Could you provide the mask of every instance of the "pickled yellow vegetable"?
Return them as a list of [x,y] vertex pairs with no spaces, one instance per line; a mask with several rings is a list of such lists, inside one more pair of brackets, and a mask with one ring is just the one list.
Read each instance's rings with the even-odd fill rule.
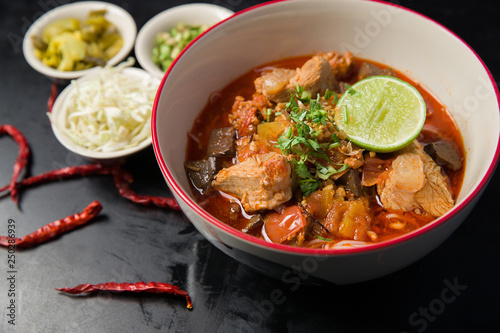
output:
[[[75,62],[83,61],[86,55],[87,44],[81,39],[81,34],[77,32],[64,32],[53,37],[50,42],[45,54],[53,54],[55,57],[48,59],[54,59],[60,60],[59,62],[55,61],[54,63],[46,61],[46,58],[41,60],[47,65],[57,65],[57,70],[69,71],[73,70]],[[60,58],[56,56],[60,54]]]
[[104,66],[108,60],[115,56],[123,46],[123,39],[114,25],[105,18],[106,10],[100,10],[91,12],[82,22],[75,18],[65,18],[51,23],[44,28],[40,37],[36,36],[32,36],[33,44],[35,48],[35,55],[46,65],[61,71],[72,71],[81,70],[97,66]]

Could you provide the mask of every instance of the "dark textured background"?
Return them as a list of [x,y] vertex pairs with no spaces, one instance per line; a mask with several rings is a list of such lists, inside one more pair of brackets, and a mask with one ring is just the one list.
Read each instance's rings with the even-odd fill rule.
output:
[[[120,198],[110,177],[98,176],[53,183],[22,191],[20,210],[6,197],[0,198],[0,234],[6,234],[8,218],[15,220],[17,235],[22,236],[45,224],[82,210],[91,201],[98,200],[105,206],[99,217],[90,224],[36,248],[17,252],[16,329],[7,323],[7,252],[0,249],[0,331],[37,332],[300,332],[490,332],[500,329],[498,298],[500,294],[500,235],[498,194],[500,179],[496,173],[469,218],[442,246],[416,263],[392,275],[362,284],[340,287],[329,285],[319,287],[301,286],[297,289],[281,281],[270,279],[231,259],[209,244],[179,212],[140,206]],[[32,21],[58,0],[33,1],[0,1],[0,122],[14,125],[26,135],[33,153],[28,170],[33,175],[64,166],[87,163],[76,155],[69,153],[55,140],[45,113],[52,82],[29,67],[21,54],[20,39]],[[500,78],[500,7],[497,1],[404,1],[399,3],[430,17],[452,30],[473,48],[484,61],[496,78]],[[53,289],[86,282],[135,281],[139,280],[171,282],[188,291],[193,298],[194,310],[186,310],[184,299],[162,296],[101,294],[85,298],[71,298],[60,294]],[[126,167],[135,175],[134,189],[140,193],[170,196],[150,148],[128,159]],[[149,18],[166,8],[191,1],[125,1],[112,1],[126,9],[134,16],[139,30]],[[0,185],[8,183],[18,148],[8,137],[0,137]],[[219,0],[202,2],[216,3],[237,11],[262,1]],[[447,304],[443,303],[444,297],[454,296],[445,289],[453,283],[463,286]],[[282,304],[274,304],[269,301],[274,289],[283,292]],[[429,311],[427,317],[424,313],[430,306],[436,315]]]

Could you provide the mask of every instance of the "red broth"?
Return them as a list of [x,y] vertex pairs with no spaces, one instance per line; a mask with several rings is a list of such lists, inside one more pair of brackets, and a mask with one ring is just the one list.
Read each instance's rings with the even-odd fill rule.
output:
[[[195,120],[192,128],[189,132],[186,156],[186,161],[199,160],[205,158],[206,150],[209,136],[212,129],[230,126],[228,119],[236,96],[241,96],[246,100],[250,99],[255,90],[254,80],[261,75],[263,71],[277,67],[294,69],[302,66],[312,56],[303,56],[301,57],[289,58],[266,64],[255,68],[238,78],[219,91],[213,92],[209,98],[206,105]],[[418,82],[406,75],[400,71],[394,70],[397,77],[411,84],[418,89],[426,102],[427,110],[427,118],[423,129],[417,140],[423,143],[427,143],[442,139],[453,143],[462,156],[463,164],[465,160],[465,153],[462,136],[447,108],[434,95]],[[374,197],[371,204],[373,219],[372,228],[378,235],[378,241],[386,240],[412,231],[428,223],[434,219],[428,216],[424,217],[411,212],[394,212],[380,206]],[[197,201],[207,212],[227,224],[241,231],[248,221],[230,201],[217,192],[204,196],[193,188],[193,193]],[[463,180],[465,169],[465,163],[458,171],[447,171],[454,199],[458,197]],[[369,62],[383,68],[388,68],[384,64],[360,58],[355,58],[352,79],[346,79],[349,84],[355,83],[356,74],[362,62]],[[391,214],[399,214],[406,221],[404,229],[391,228]],[[259,228],[250,233],[257,237],[262,237]]]

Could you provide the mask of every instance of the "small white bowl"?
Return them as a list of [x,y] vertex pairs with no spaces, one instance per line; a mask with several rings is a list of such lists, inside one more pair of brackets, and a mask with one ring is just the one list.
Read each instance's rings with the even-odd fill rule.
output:
[[234,12],[226,8],[216,5],[210,4],[194,3],[173,7],[162,12],[156,15],[152,18],[139,30],[134,49],[136,58],[141,66],[143,68],[154,76],[161,79],[165,73],[152,61],[152,50],[154,47],[157,34],[162,32],[166,32],[173,28],[176,24],[180,22],[193,25],[205,24],[211,26],[231,16]]
[[119,6],[110,3],[98,1],[83,1],[64,5],[54,8],[43,15],[30,26],[25,35],[23,41],[23,53],[26,60],[31,67],[37,71],[51,78],[56,79],[70,80],[78,78],[92,71],[96,67],[78,71],[61,71],[43,64],[41,60],[35,56],[33,43],[30,36],[36,35],[40,35],[45,26],[54,21],[65,18],[74,18],[82,20],[92,11],[97,10],[106,10],[106,18],[117,28],[123,39],[123,46],[117,54],[106,63],[112,66],[117,64],[126,58],[133,48],[137,33],[137,29],[135,21],[129,13]]
[[[101,161],[120,159],[126,157],[150,146],[152,142],[151,136],[144,140],[134,147],[107,152],[93,151],[79,145],[72,141],[56,124],[58,122],[65,119],[67,112],[67,105],[68,99],[75,91],[74,85],[69,85],[61,92],[55,101],[51,113],[51,125],[54,135],[63,146],[69,150],[87,159]],[[161,82],[142,69],[130,67],[122,69],[121,73],[137,78],[137,80],[151,80],[155,81],[159,84]],[[76,82],[80,83],[98,76],[103,69],[99,68],[94,71],[76,80]]]
[[[480,197],[498,163],[500,154],[500,129],[499,92],[493,77],[476,53],[458,37],[441,25],[422,15],[389,3],[360,0],[295,0],[269,2],[238,13],[204,33],[197,41],[186,48],[167,71],[157,93],[152,115],[153,146],[159,165],[168,185],[183,211],[201,233],[215,246],[232,257],[262,272],[287,282],[301,280],[292,272],[301,271],[300,275],[340,284],[354,283],[377,278],[396,271],[418,260],[439,246],[466,218]],[[184,167],[187,137],[195,119],[207,103],[212,92],[217,91],[253,68],[279,59],[331,50],[349,50],[359,57],[381,62],[406,73],[426,87],[448,106],[463,136],[466,154],[466,167],[463,185],[455,206],[450,212],[415,231],[390,240],[361,247],[347,247],[343,249],[321,250],[272,244],[234,229],[210,215],[195,200]]]

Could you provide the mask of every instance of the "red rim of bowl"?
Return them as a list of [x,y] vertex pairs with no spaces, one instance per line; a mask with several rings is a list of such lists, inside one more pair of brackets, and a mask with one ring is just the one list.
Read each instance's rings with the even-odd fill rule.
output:
[[[213,26],[204,33],[191,42],[181,53],[173,63],[169,70],[165,74],[160,84],[154,103],[152,113],[152,132],[153,148],[159,164],[160,168],[172,189],[185,203],[206,221],[228,233],[249,243],[273,250],[290,253],[308,255],[312,254],[337,255],[358,254],[375,250],[379,250],[400,244],[416,238],[440,226],[456,216],[479,196],[488,183],[495,170],[499,160],[500,152],[500,137],[497,145],[494,158],[485,175],[474,191],[462,202],[458,205],[454,207],[453,211],[442,217],[412,232],[383,242],[355,247],[348,247],[328,250],[324,249],[303,248],[271,243],[261,239],[251,236],[231,227],[209,214],[187,195],[175,181],[172,175],[168,169],[162,156],[160,150],[156,128],[157,110],[160,94],[163,89],[165,81],[169,74],[171,69],[186,50],[194,43],[206,33],[222,23],[246,12],[275,3],[284,2],[290,0],[274,0],[250,7],[238,12]],[[497,102],[500,109],[500,93],[491,73],[485,64],[476,52],[462,39],[453,32],[441,24],[430,18],[416,11],[398,5],[377,0],[368,0],[370,1],[396,7],[420,16],[429,21],[437,25],[452,35],[466,46],[476,57],[480,62],[487,73],[491,82],[494,86]]]

